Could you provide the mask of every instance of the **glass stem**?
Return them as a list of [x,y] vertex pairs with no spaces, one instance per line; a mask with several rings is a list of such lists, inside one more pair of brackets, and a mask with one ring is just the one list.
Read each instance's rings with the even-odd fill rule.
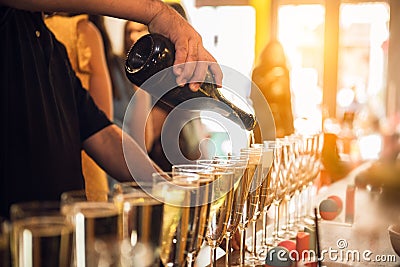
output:
[[307,198],[307,204],[308,202],[307,209],[307,215],[312,217],[313,211],[314,192],[314,188],[315,190],[313,182],[310,182],[308,186],[307,187],[307,193],[308,191]]
[[231,248],[230,247],[230,239],[231,237],[228,233],[225,238],[226,242],[225,261],[225,266],[231,266],[230,257]]
[[211,267],[215,267],[217,266],[216,259],[216,248],[215,246],[211,246],[210,259],[210,265]]
[[245,229],[241,228],[239,229],[241,238],[240,243],[240,265],[244,265],[245,261],[245,246],[246,234]]
[[256,249],[257,241],[256,243],[257,239],[257,232],[256,228],[257,224],[257,220],[254,220],[253,218],[252,223],[252,230],[253,234],[252,243],[252,251],[253,257],[256,257],[257,253]]
[[286,196],[285,207],[285,217],[286,215],[285,222],[286,226],[285,231],[287,234],[290,230],[290,200],[290,196],[288,195]]
[[302,197],[301,198],[302,193],[298,190],[296,190],[294,196],[294,210],[293,223],[295,226],[296,227],[299,225],[300,221],[301,212],[301,208],[303,204]]
[[277,243],[278,239],[279,223],[279,203],[275,202],[277,203],[274,203],[275,208],[275,212],[274,229],[274,234],[273,232],[274,238],[274,243]]
[[262,242],[261,240],[262,246],[267,246],[267,237],[268,239],[267,226],[268,226],[267,223],[268,209],[266,208],[263,209],[262,230]]

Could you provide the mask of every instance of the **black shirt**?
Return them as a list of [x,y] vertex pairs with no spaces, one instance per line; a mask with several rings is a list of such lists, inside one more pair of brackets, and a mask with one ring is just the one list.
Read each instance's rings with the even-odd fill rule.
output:
[[71,67],[64,46],[58,42],[43,22],[41,13],[34,13],[0,6],[0,58],[1,110],[0,114],[2,126],[0,133],[0,216],[8,217],[9,206],[16,202],[35,200],[58,200],[62,192],[75,189],[82,189],[84,184],[81,166],[81,156],[82,142],[91,135],[111,124],[103,112],[99,110],[86,90],[82,86]]

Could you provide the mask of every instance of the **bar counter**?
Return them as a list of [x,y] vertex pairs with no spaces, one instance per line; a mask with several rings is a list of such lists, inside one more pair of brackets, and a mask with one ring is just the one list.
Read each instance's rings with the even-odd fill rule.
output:
[[[354,219],[352,223],[346,220],[346,190],[349,185],[354,185],[356,177],[361,173],[367,170],[371,166],[372,162],[367,162],[357,167],[344,178],[320,190],[316,198],[317,205],[323,200],[332,195],[338,196],[342,200],[343,208],[341,212],[335,219],[330,221],[321,219],[318,221],[320,248],[320,252],[324,254],[323,260],[320,266],[400,266],[400,258],[393,249],[390,240],[388,228],[392,223],[400,224],[400,191],[397,203],[388,204],[381,200],[382,196],[379,190],[373,191],[363,188],[356,187],[354,197]],[[219,266],[225,266],[225,257],[221,254],[217,264]],[[238,256],[238,252],[234,251],[231,257],[233,262],[237,262]],[[198,259],[197,266],[204,266],[204,259]],[[201,252],[199,256],[205,257],[209,254]],[[251,236],[250,232],[247,236]]]

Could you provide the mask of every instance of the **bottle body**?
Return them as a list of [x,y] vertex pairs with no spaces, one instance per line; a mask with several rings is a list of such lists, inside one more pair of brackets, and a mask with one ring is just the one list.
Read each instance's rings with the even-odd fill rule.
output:
[[[254,115],[246,112],[239,108],[224,97],[215,84],[213,77],[209,71],[207,71],[205,79],[201,85],[199,90],[195,92],[191,91],[187,84],[180,88],[176,83],[176,77],[172,70],[175,54],[174,46],[170,40],[158,34],[148,34],[139,39],[131,49],[128,54],[125,64],[126,74],[129,80],[166,104],[170,106],[195,110],[209,110],[217,112],[248,130],[252,130],[256,124],[256,120]],[[191,101],[186,105],[180,105],[189,100],[202,100],[200,101]]]

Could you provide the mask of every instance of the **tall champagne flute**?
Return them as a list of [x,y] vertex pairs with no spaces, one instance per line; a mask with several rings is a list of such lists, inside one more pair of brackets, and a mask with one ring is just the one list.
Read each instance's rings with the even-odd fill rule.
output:
[[277,246],[279,242],[283,240],[278,235],[279,231],[280,211],[280,205],[283,199],[286,192],[286,182],[284,172],[283,174],[282,161],[284,160],[282,150],[282,141],[279,137],[276,141],[278,145],[276,146],[275,151],[276,155],[274,156],[280,158],[277,159],[278,165],[276,172],[271,173],[270,180],[271,178],[271,183],[273,198],[272,205],[274,206],[275,212],[274,224],[272,236],[272,240],[267,242],[273,246]]
[[220,156],[214,157],[215,160],[222,159],[227,160],[228,162],[233,164],[235,176],[242,179],[234,192],[234,195],[232,203],[232,208],[227,225],[225,236],[225,252],[225,264],[230,267],[231,261],[230,256],[231,252],[230,243],[232,237],[236,231],[240,220],[240,215],[243,210],[250,186],[249,177],[246,173],[248,161],[247,155],[241,156]]
[[249,257],[247,257],[247,261],[251,264],[257,264],[259,261],[257,250],[257,223],[258,219],[262,212],[263,207],[260,205],[263,204],[264,205],[266,195],[266,191],[268,184],[268,174],[273,158],[273,150],[263,144],[252,144],[252,147],[257,148],[261,150],[261,154],[258,166],[255,174],[252,181],[252,187],[249,193],[248,201],[251,208],[249,209],[250,213],[249,216],[252,227],[253,238],[252,239],[252,249]]
[[263,182],[261,186],[260,195],[260,209],[262,216],[262,227],[261,231],[262,233],[261,238],[260,247],[257,251],[258,260],[265,261],[267,252],[270,247],[267,241],[268,239],[268,230],[267,232],[268,224],[268,213],[269,209],[272,204],[273,200],[273,185],[271,175],[274,171],[271,167],[268,173],[266,178]]
[[279,178],[280,172],[280,168],[282,157],[282,147],[281,143],[277,140],[272,141],[264,141],[264,146],[270,149],[273,149],[273,158],[270,170],[268,174],[268,180],[266,193],[267,195],[266,202],[264,205],[263,214],[263,218],[265,215],[264,230],[264,240],[263,245],[267,248],[273,244],[268,238],[267,227],[267,213],[271,204],[272,206],[279,190],[277,189]]
[[[282,149],[282,163],[281,161],[282,174],[286,182],[286,188],[283,201],[285,214],[284,219],[284,224],[282,227],[283,231],[279,235],[285,239],[295,238],[296,232],[292,230],[292,223],[293,223],[290,219],[290,204],[293,197],[298,187],[297,186],[300,176],[298,172],[299,170],[299,166],[298,162],[299,158],[298,147],[298,140],[293,136],[287,136],[281,141]],[[296,208],[294,213],[298,213],[298,208]]]
[[153,173],[153,195],[164,202],[162,236],[160,256],[162,262],[164,266],[182,266],[186,263],[187,249],[193,246],[193,242],[197,238],[191,230],[197,222],[196,219],[196,214],[199,198],[199,176],[193,173],[163,172]]
[[[261,162],[261,156],[262,152],[261,148],[250,147],[250,148],[242,148],[239,155],[248,157],[248,164],[247,164],[244,177],[245,177],[248,189],[247,190],[248,192],[247,197],[243,205],[243,209],[238,211],[237,213],[240,219],[237,227],[240,233],[241,238],[240,243],[240,252],[239,263],[244,265],[245,261],[245,249],[246,233],[245,231],[249,223],[250,219],[257,210],[258,201],[258,197],[257,192],[255,192],[259,185],[259,179],[254,177],[259,177],[259,173]],[[249,195],[253,192],[252,196]]]
[[231,164],[225,162],[221,163],[211,163],[208,165],[203,161],[203,165],[211,166],[216,169],[210,174],[212,179],[211,188],[211,205],[206,236],[207,242],[211,249],[210,256],[210,260],[211,266],[216,266],[216,249],[221,243],[226,233],[227,225],[231,211],[234,193],[238,186],[241,180],[241,177],[235,177],[233,168]]
[[269,141],[264,141],[263,144],[255,144],[263,148],[263,161],[262,168],[263,170],[262,175],[265,177],[261,184],[259,202],[259,209],[262,214],[262,235],[261,246],[257,253],[258,259],[264,261],[268,249],[267,240],[268,236],[267,229],[267,214],[270,206],[272,205],[273,195],[271,175],[276,175],[277,171],[279,167],[280,158],[277,157],[276,148],[278,146],[277,142],[271,140]]
[[308,146],[309,156],[308,174],[305,180],[305,186],[304,191],[306,195],[304,198],[306,200],[305,207],[305,211],[302,219],[303,223],[310,224],[314,224],[313,216],[312,213],[312,209],[314,201],[315,190],[314,185],[314,181],[320,173],[322,163],[321,162],[321,155],[323,144],[323,135],[318,132],[311,135],[311,139]]
[[[296,205],[294,223],[296,228],[301,228],[301,224],[303,223],[303,210],[305,207],[304,202],[304,198],[307,198],[308,193],[307,190],[307,181],[309,177],[310,173],[310,169],[312,164],[311,152],[313,144],[313,139],[312,135],[297,134],[291,137],[297,139],[299,144],[298,148],[299,160],[296,162],[299,162],[298,167],[298,181],[296,190],[295,195],[295,201]],[[314,214],[313,216],[313,222],[314,220]]]
[[195,239],[194,242],[190,243],[186,250],[187,250],[187,266],[193,266],[205,238],[210,211],[211,201],[211,181],[212,183],[211,173],[214,169],[213,167],[204,165],[196,164],[180,164],[172,166],[172,172],[174,173],[185,172],[194,173],[199,176],[199,184],[200,188],[199,193],[199,205],[195,207],[195,212],[194,214],[196,223],[193,224],[193,228],[190,230]]
[[[124,183],[118,183],[114,185],[112,192],[113,201],[122,215],[122,231],[121,254],[121,267],[133,267],[139,265],[145,267],[158,267],[160,263],[159,256],[161,244],[161,233],[162,225],[163,211],[163,203],[148,194],[152,192],[152,184],[147,184],[141,183],[140,185],[134,182],[126,182]],[[147,187],[145,190],[141,187]]]
[[280,173],[281,179],[284,183],[284,187],[283,196],[280,205],[281,208],[283,208],[283,212],[279,212],[279,216],[283,216],[279,221],[283,223],[278,230],[278,236],[283,239],[290,239],[291,237],[288,229],[289,227],[288,223],[289,217],[289,206],[290,194],[293,187],[294,189],[294,181],[292,167],[293,169],[293,162],[292,153],[293,155],[292,141],[286,136],[283,138],[279,138],[281,145],[282,149],[280,169]]

